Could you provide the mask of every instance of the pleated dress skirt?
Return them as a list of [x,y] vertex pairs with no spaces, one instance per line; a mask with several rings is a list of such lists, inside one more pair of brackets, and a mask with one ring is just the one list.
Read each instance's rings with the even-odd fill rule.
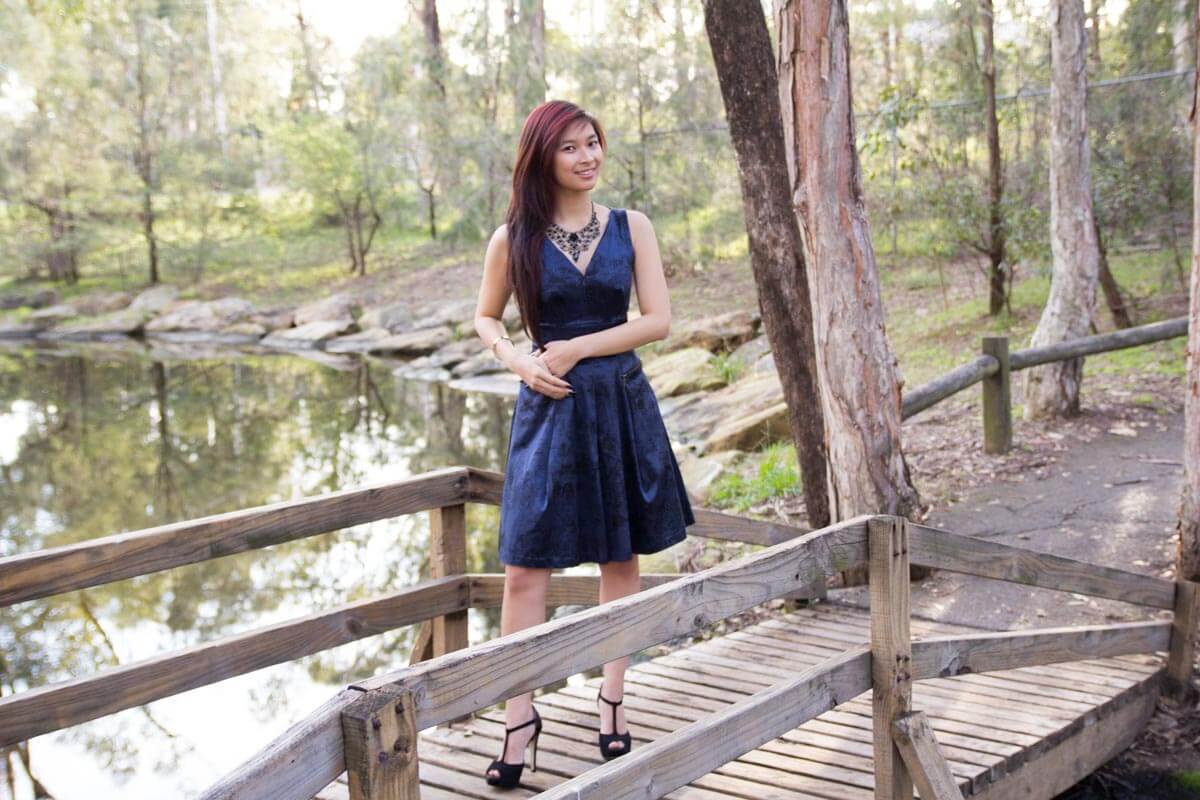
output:
[[[695,519],[655,396],[638,355],[631,351],[582,359],[564,376],[575,393],[556,400],[521,383],[512,416],[500,513],[499,556],[503,564],[554,568],[628,560],[636,554],[656,553],[683,540]],[[552,244],[546,243],[542,288],[542,341],[571,338],[625,322],[633,254],[624,210],[613,209],[601,241],[584,274]]]

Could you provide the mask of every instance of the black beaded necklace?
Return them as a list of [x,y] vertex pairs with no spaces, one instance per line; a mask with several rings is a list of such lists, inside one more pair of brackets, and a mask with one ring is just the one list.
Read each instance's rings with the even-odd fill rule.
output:
[[576,232],[570,232],[555,223],[551,222],[545,234],[577,263],[582,255],[600,234],[600,228],[595,208],[594,200],[591,204],[591,217],[589,221],[583,228]]

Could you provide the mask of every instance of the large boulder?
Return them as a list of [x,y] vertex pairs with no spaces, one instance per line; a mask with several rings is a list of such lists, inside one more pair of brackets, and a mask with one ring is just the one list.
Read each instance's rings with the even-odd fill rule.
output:
[[353,332],[356,327],[354,321],[345,318],[329,321],[316,321],[291,328],[276,330],[262,340],[263,346],[293,350],[304,350],[320,348],[327,341],[347,333]]
[[267,331],[271,331],[288,328],[294,326],[294,310],[290,308],[274,308],[265,310],[260,310],[250,315],[247,321],[261,326]]
[[444,326],[425,328],[400,334],[392,334],[375,342],[370,349],[371,353],[405,356],[416,356],[429,354],[449,343],[454,335],[451,327]]
[[122,336],[135,336],[141,333],[148,318],[152,316],[151,312],[131,306],[127,308],[93,317],[70,320],[40,334],[38,338],[51,339],[105,339]]
[[145,318],[143,322],[153,316],[163,312],[178,298],[179,289],[173,286],[165,285],[156,285],[144,290],[133,299],[129,306],[130,310],[138,312]]
[[0,297],[0,310],[10,310],[25,307],[37,309],[49,307],[55,305],[59,302],[59,295],[56,289],[50,288],[36,290],[28,294],[8,295]]
[[327,352],[336,353],[366,353],[371,351],[376,343],[393,335],[386,328],[374,327],[357,333],[338,337],[327,342],[324,348]]
[[30,313],[27,320],[38,329],[42,330],[52,327],[77,316],[78,312],[73,305],[63,303],[39,309]]
[[183,301],[172,306],[162,314],[148,322],[145,327],[146,332],[173,331],[197,331],[216,332],[247,319],[254,309],[253,304],[241,298],[231,297],[212,301]]
[[414,316],[413,328],[418,329],[431,327],[446,326],[456,327],[468,323],[473,326],[474,317],[477,301],[473,299],[462,299],[435,303],[424,306]]
[[690,392],[714,389],[725,385],[726,381],[716,367],[717,360],[709,351],[698,347],[689,347],[672,352],[645,362],[644,370],[659,397],[669,397]]
[[342,322],[348,324],[356,323],[358,319],[362,314],[362,304],[351,295],[342,293],[330,296],[321,300],[298,307],[294,312],[294,323],[298,328],[314,322]]
[[682,441],[692,444],[701,456],[727,449],[752,450],[762,444],[790,439],[790,425],[781,385],[776,374],[753,374],[726,387],[709,393],[697,400],[670,411],[670,424]]
[[130,305],[132,298],[127,292],[121,291],[113,292],[95,292],[72,299],[70,303],[80,315],[91,316],[108,313],[122,309]]
[[671,333],[662,345],[663,352],[667,352],[686,347],[698,347],[714,352],[726,352],[734,349],[755,337],[761,320],[760,312],[756,309],[752,311],[737,310],[710,317],[704,317],[686,322],[673,324]]
[[364,312],[359,320],[359,325],[365,331],[373,329],[381,329],[391,332],[399,332],[412,329],[414,316],[413,311],[408,303],[402,302],[369,308]]

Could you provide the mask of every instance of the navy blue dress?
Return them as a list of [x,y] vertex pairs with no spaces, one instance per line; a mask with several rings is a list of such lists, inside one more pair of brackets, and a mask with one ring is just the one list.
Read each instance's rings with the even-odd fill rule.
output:
[[[636,554],[654,553],[681,541],[695,520],[653,391],[635,351],[583,358],[564,376],[575,393],[556,400],[521,383],[512,417],[500,514],[499,555],[503,564],[557,568],[592,562],[626,561]],[[544,242],[540,301],[542,342],[564,340],[626,323],[635,257],[627,216],[624,209],[612,209],[596,249],[584,273],[548,239]]]

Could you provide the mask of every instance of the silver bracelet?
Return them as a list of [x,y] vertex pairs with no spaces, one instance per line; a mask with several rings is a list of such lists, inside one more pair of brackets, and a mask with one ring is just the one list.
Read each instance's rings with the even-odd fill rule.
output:
[[495,357],[499,358],[495,348],[499,341],[504,340],[508,340],[511,346],[513,344],[512,340],[506,333],[498,336],[491,342],[490,348],[492,352]]

